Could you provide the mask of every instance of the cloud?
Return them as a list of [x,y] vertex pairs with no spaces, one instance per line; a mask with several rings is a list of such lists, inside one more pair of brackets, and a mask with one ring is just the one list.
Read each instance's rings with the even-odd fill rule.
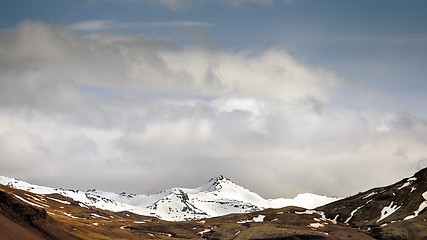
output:
[[115,30],[115,29],[123,27],[122,25],[116,22],[109,20],[89,20],[91,21],[86,21],[80,22],[70,25],[71,28],[78,31],[92,32],[96,31],[109,30]]
[[211,26],[212,24],[206,22],[196,21],[174,21],[152,22],[145,23],[129,22],[120,22],[109,20],[89,20],[75,23],[68,26],[70,28],[75,31],[92,34],[102,32],[115,32],[119,30],[130,29],[155,28],[202,28]]
[[[298,0],[223,0],[219,1],[203,0],[145,0],[153,4],[157,4],[162,5],[174,11],[181,11],[186,10],[195,6],[196,5],[205,5],[213,3],[217,3],[228,6],[236,7],[240,7],[249,4],[254,4],[260,6],[272,6],[276,4],[290,4]],[[124,0],[126,2],[130,0]]]
[[235,181],[267,197],[289,197],[302,192],[311,192],[341,196],[393,181],[410,174],[413,169],[424,163],[427,125],[425,120],[409,113],[384,112],[373,109],[352,109],[336,103],[335,93],[346,86],[346,82],[331,71],[301,63],[283,49],[272,48],[257,52],[246,50],[239,51],[194,47],[180,47],[168,42],[137,36],[97,34],[79,36],[69,29],[37,22],[27,21],[0,33],[0,174],[31,180],[39,184],[77,188],[98,188],[106,190],[151,193],[173,186],[195,187],[215,175],[223,174]]
[[263,5],[265,6],[274,4],[274,3],[278,1],[274,0],[225,0],[224,2],[229,5],[235,6],[239,6],[245,4],[251,3],[259,5]]
[[144,24],[144,26],[151,27],[174,27],[172,28],[181,27],[189,28],[198,27],[207,27],[213,25],[211,24],[206,22],[194,21],[168,21],[166,22],[155,22]]
[[176,11],[181,11],[188,8],[192,5],[196,3],[196,1],[190,0],[146,0],[154,4],[159,4],[165,6],[171,10]]

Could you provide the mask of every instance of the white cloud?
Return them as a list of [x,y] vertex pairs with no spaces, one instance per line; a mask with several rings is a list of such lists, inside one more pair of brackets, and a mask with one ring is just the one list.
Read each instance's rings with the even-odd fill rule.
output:
[[71,28],[75,30],[82,31],[93,32],[98,31],[109,30],[113,30],[117,29],[121,27],[119,23],[109,20],[88,20],[90,21],[86,21],[80,22],[70,25]]
[[239,6],[243,4],[252,3],[260,5],[271,5],[277,1],[275,0],[224,0],[225,3],[228,4],[236,6]]
[[233,113],[234,111],[238,111],[248,113],[249,115],[245,124],[247,124],[249,129],[262,133],[266,133],[265,126],[269,113],[269,109],[261,102],[254,100],[256,99],[244,98],[245,99],[239,98],[233,98],[229,99],[219,99],[212,102],[212,106],[218,111],[218,114],[224,113]]
[[152,3],[159,4],[163,5],[170,9],[174,11],[180,11],[185,9],[189,7],[196,2],[192,0],[147,0],[150,1]]
[[[153,4],[159,4],[164,6],[174,11],[181,11],[189,9],[195,5],[199,5],[211,3],[215,2],[229,6],[235,7],[239,7],[243,6],[247,4],[254,4],[262,6],[273,6],[276,4],[290,4],[298,0],[222,0],[218,1],[206,0],[144,0],[150,2]],[[125,0],[123,1],[129,1]]]
[[200,27],[207,27],[213,25],[211,24],[206,22],[194,21],[167,21],[165,22],[153,22],[144,24],[143,26],[152,27],[174,27],[172,28],[181,27],[189,28]]
[[70,25],[69,26],[72,30],[89,33],[104,32],[113,32],[117,30],[130,29],[153,28],[199,28],[208,27],[212,25],[212,24],[206,22],[196,21],[173,21],[151,22],[146,23],[128,22],[120,22],[109,20],[89,20],[87,21],[78,22]]
[[426,158],[427,126],[424,120],[410,114],[337,108],[333,92],[345,86],[345,82],[327,70],[308,66],[298,61],[282,49],[273,48],[260,52],[241,51],[237,52],[221,49],[181,48],[169,43],[135,36],[103,35],[79,36],[61,28],[35,22],[26,22],[0,34],[0,174],[34,180],[41,184],[81,188],[94,187],[115,191],[154,192],[171,186],[194,186],[217,174],[222,174],[266,196],[290,196],[303,191],[342,195],[350,194],[369,187],[385,184],[407,175],[424,163]]

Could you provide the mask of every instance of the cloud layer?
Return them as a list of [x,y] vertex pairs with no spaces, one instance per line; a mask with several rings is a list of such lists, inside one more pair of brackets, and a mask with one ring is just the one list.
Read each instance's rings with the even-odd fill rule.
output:
[[[366,188],[396,180],[424,166],[427,158],[425,147],[427,140],[426,121],[408,113],[385,112],[367,107],[354,109],[341,102],[340,91],[352,92],[345,81],[329,70],[313,67],[300,62],[283,49],[272,48],[257,52],[193,47],[181,47],[169,42],[137,36],[96,34],[80,35],[68,27],[53,26],[38,22],[26,21],[13,28],[0,32],[0,154],[1,174],[24,178],[46,185],[79,188],[97,187],[104,190],[152,193],[173,186],[197,186],[215,175],[223,174],[235,181],[267,197],[286,197],[305,192],[344,196]],[[94,22],[88,25],[76,25],[78,30],[104,28],[110,22]]]
[[[246,4],[253,4],[261,6],[271,6],[278,3],[285,4],[289,4],[297,0],[222,0],[218,1],[206,0],[153,0],[144,0],[154,4],[159,4],[164,6],[174,11],[179,11],[186,10],[196,5],[205,4],[210,2],[213,3],[218,2],[227,6],[240,7]],[[127,0],[118,0],[121,1],[129,1]]]

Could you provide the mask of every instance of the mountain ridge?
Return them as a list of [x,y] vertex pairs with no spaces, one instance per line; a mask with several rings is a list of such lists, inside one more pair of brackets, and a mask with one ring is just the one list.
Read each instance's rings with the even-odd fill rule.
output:
[[299,195],[292,199],[286,199],[282,198],[274,199],[265,199],[251,191],[234,183],[222,175],[212,178],[204,184],[196,188],[172,188],[148,195],[138,194],[116,193],[100,191],[95,189],[89,190],[70,190],[40,186],[16,179],[0,176],[0,183],[13,188],[29,191],[38,194],[59,194],[63,196],[68,197],[85,205],[115,212],[126,211],[145,216],[153,216],[164,220],[175,221],[199,219],[221,216],[232,213],[245,213],[257,211],[269,208],[278,208],[288,206],[295,206],[307,208],[313,208],[337,200],[337,198],[332,198],[308,193]]
[[[427,240],[427,183],[427,168],[419,171],[412,176],[383,187],[378,187],[311,209],[290,206],[281,208],[262,209],[261,204],[271,204],[275,201],[292,201],[301,203],[306,196],[312,202],[315,195],[301,194],[293,199],[265,199],[223,177],[216,177],[197,188],[171,188],[153,195],[119,194],[99,191],[93,189],[88,191],[56,189],[34,185],[11,178],[0,177],[0,191],[8,195],[0,206],[0,217],[9,216],[9,220],[18,219],[33,211],[42,213],[39,226],[40,233],[66,234],[83,239],[193,239],[197,238],[210,239],[278,239],[371,240]],[[7,214],[14,210],[13,205],[4,203],[6,198],[23,209],[30,209],[22,214],[14,215]],[[149,215],[134,214],[143,210]],[[229,199],[234,195],[239,195],[241,199]],[[252,199],[252,204],[241,200]],[[113,207],[116,211],[102,210]],[[31,230],[25,223],[21,227]],[[0,228],[6,223],[0,220]],[[52,239],[70,239],[60,237]],[[131,212],[132,207],[138,211]],[[239,213],[227,214],[234,211]]]
[[427,167],[415,173],[413,176],[403,179],[393,184],[382,187],[377,187],[325,205],[315,209],[325,212],[327,217],[331,218],[335,218],[340,222],[362,229],[376,229],[379,233],[377,239],[387,239],[398,236],[398,239],[423,239],[427,236]]

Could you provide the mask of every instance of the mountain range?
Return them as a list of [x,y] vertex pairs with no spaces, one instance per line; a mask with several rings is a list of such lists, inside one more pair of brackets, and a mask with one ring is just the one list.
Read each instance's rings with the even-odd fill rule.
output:
[[163,239],[288,239],[302,240],[323,239],[330,240],[345,239],[369,240],[376,239],[393,240],[398,239],[427,240],[427,167],[405,179],[388,186],[374,188],[343,199],[338,199],[310,194],[302,194],[292,199],[264,199],[257,194],[235,184],[223,176],[213,178],[205,184],[195,189],[173,188],[152,195],[118,194],[93,190],[67,190],[34,185],[12,178],[0,177],[0,240],[19,239]]
[[[0,176],[0,184],[13,188],[27,191],[37,194],[58,194],[72,199],[87,207],[92,207],[115,212],[127,211],[144,216],[151,216],[170,221],[193,220],[220,216],[232,213],[245,213],[259,211],[268,208],[278,208],[288,206],[297,206],[307,208],[314,208],[339,199],[307,193],[301,194],[292,199],[265,199],[243,187],[237,185],[224,176],[220,175],[211,179],[203,185],[195,189],[183,188],[172,188],[152,195],[128,194],[123,192],[118,194],[114,193],[95,190],[68,190],[35,185],[14,178],[4,177]],[[32,199],[26,199],[36,205],[40,205]]]

